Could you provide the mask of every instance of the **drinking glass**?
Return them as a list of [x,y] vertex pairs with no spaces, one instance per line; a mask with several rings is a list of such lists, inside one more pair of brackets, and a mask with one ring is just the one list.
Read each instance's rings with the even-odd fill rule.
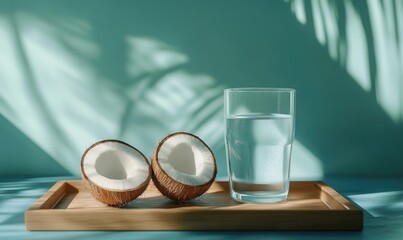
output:
[[290,163],[294,135],[295,117],[295,90],[286,88],[234,88],[224,90],[225,144],[231,197],[236,200],[242,202],[268,203],[286,200],[288,196]]

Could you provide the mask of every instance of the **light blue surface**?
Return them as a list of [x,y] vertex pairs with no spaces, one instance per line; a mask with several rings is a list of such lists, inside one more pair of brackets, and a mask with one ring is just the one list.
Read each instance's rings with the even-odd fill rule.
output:
[[267,231],[259,232],[248,231],[244,232],[230,231],[137,231],[117,232],[83,231],[51,232],[42,231],[38,232],[30,232],[25,230],[24,221],[24,212],[45,192],[57,181],[64,178],[36,178],[14,179],[2,179],[0,183],[0,239],[116,239],[230,239],[335,239],[386,239],[390,240],[399,239],[403,236],[403,178],[390,179],[360,178],[339,178],[325,179],[326,183],[348,198],[356,199],[356,203],[364,209],[364,230],[360,232],[271,232]]

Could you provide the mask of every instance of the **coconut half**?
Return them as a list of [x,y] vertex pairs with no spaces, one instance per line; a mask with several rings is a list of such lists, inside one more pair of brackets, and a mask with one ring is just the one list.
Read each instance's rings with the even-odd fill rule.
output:
[[104,140],[94,144],[85,151],[81,160],[81,173],[88,189],[96,200],[112,206],[121,206],[135,199],[144,192],[151,178],[151,167],[147,159],[139,150],[124,142],[117,140]]
[[152,158],[153,180],[154,184],[163,195],[171,199],[178,201],[186,201],[197,197],[205,193],[214,181],[217,173],[216,160],[210,148],[198,137],[189,133],[183,132],[178,132],[170,135],[161,140],[153,154]]

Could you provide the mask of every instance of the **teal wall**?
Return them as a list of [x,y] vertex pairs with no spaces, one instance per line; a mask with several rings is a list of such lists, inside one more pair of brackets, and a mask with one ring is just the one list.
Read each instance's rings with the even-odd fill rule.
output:
[[201,137],[211,146],[219,163],[219,176],[226,176],[222,113],[222,90],[229,87],[291,87],[297,90],[296,142],[293,150],[292,178],[310,179],[333,175],[378,176],[390,176],[403,175],[403,124],[403,5],[402,1],[256,1],[94,1],[51,0],[27,1],[2,1],[0,6],[0,176],[39,176],[79,174],[80,157],[84,150],[94,142],[106,138],[122,139],[135,146],[149,157],[160,139],[174,131],[189,131]]

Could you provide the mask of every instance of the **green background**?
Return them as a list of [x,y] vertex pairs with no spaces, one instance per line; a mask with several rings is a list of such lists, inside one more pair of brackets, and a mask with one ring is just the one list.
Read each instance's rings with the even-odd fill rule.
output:
[[403,128],[402,123],[403,101],[403,1],[134,1],[41,1],[0,1],[0,176],[28,176],[79,175],[80,156],[91,143],[107,138],[116,138],[129,142],[149,157],[160,139],[174,131],[189,131],[204,139],[214,151],[219,164],[219,176],[226,176],[222,112],[223,89],[231,87],[291,87],[297,90],[296,134],[291,173],[293,178],[314,179],[335,175],[374,176],[403,176]]

